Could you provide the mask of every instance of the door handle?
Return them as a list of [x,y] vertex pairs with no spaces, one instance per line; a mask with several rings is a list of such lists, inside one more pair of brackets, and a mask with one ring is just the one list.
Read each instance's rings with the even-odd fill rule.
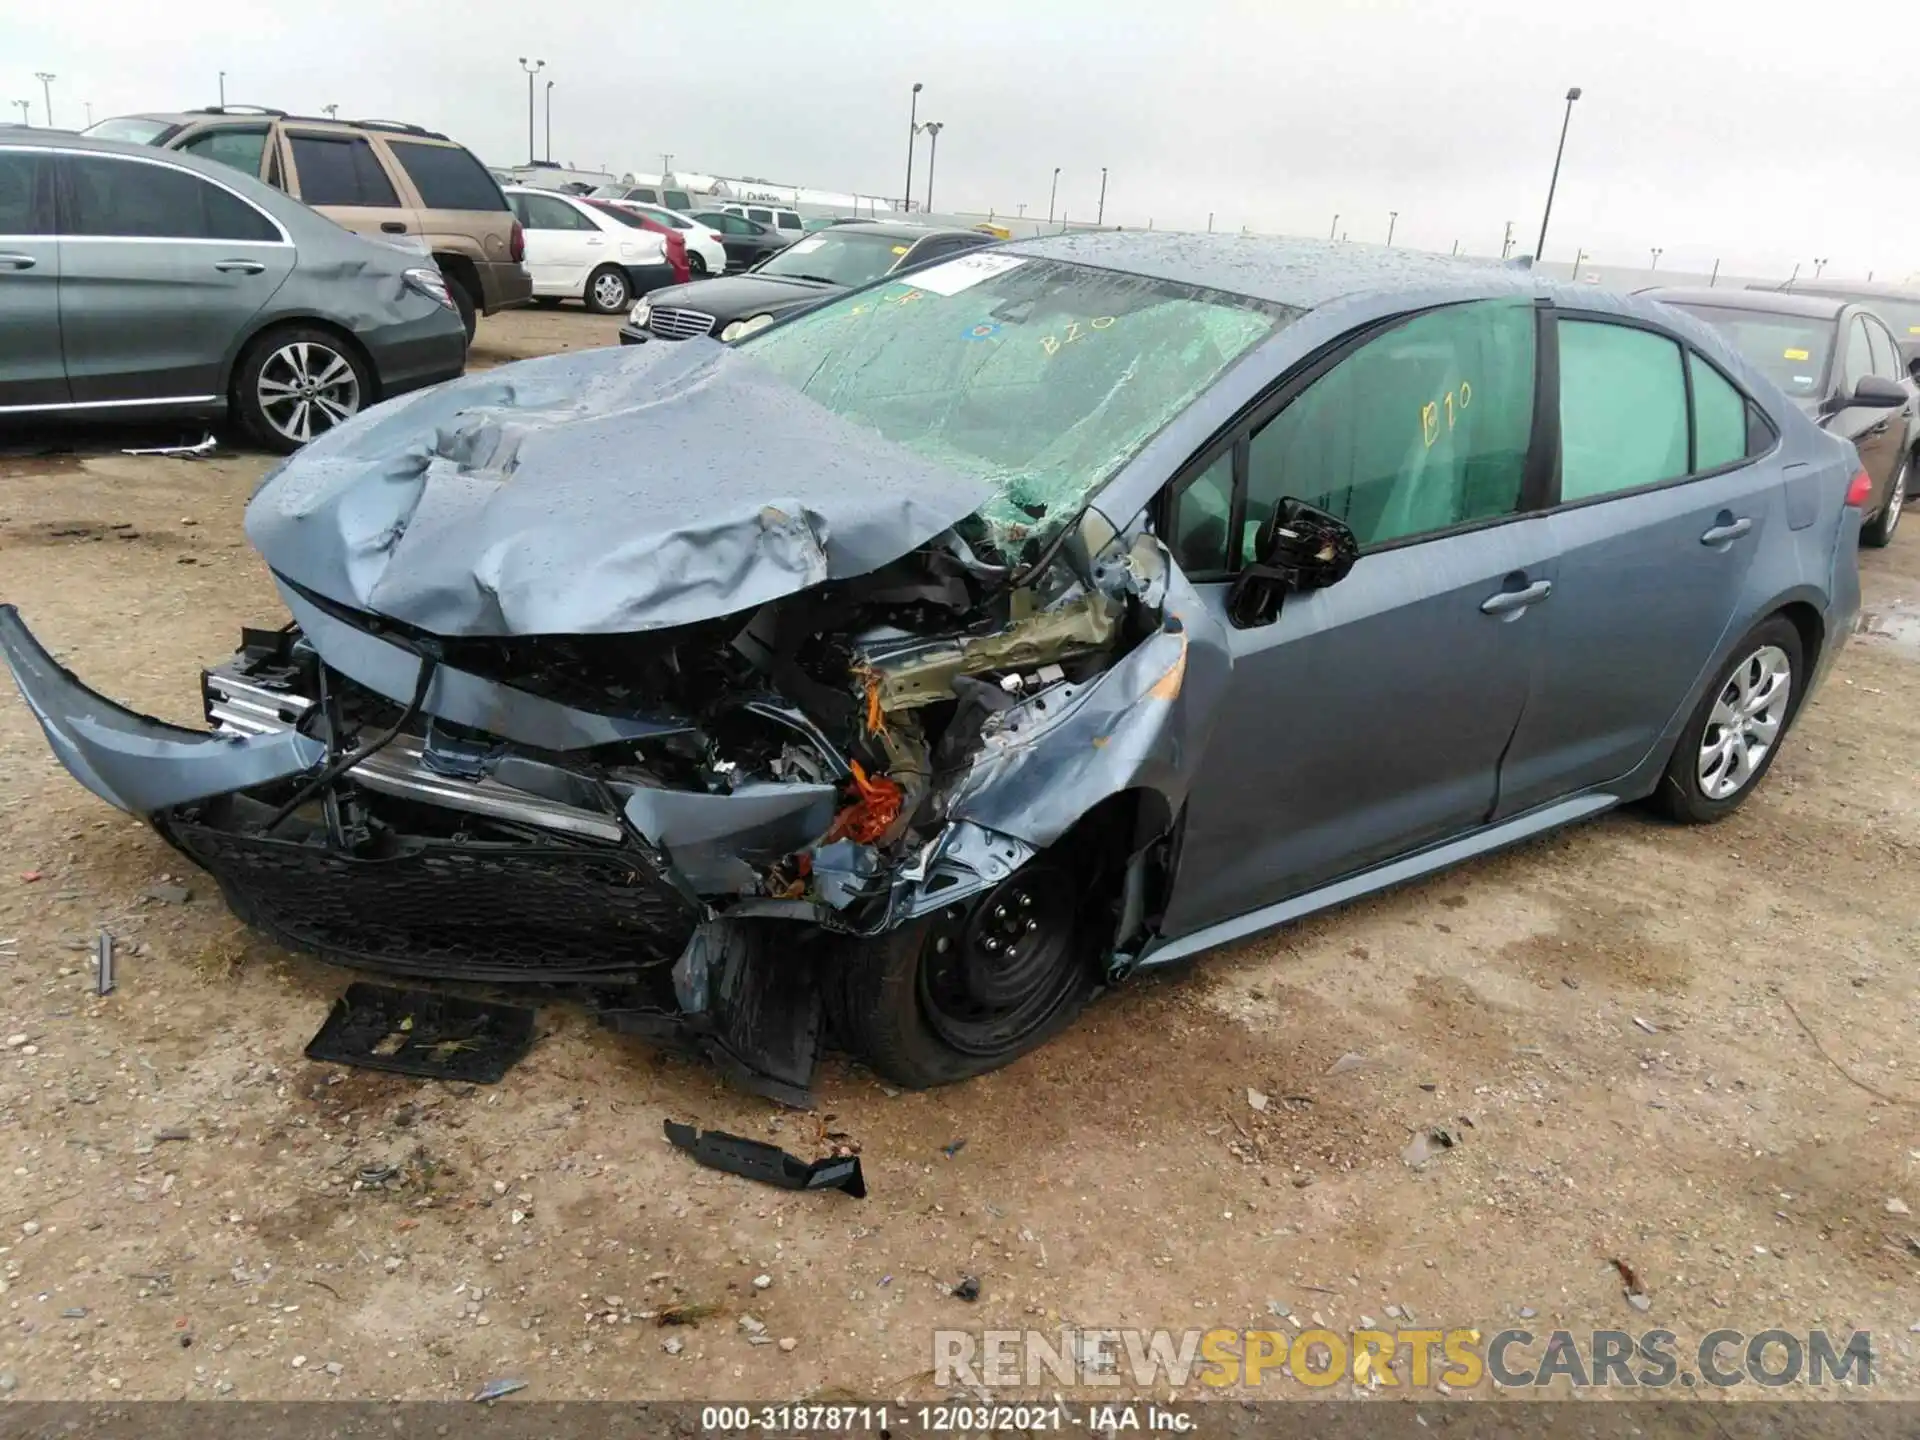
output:
[[1551,581],[1539,580],[1519,591],[1502,591],[1486,599],[1480,608],[1483,613],[1490,615],[1500,615],[1521,610],[1550,596],[1552,588]]
[[15,270],[23,270],[33,268],[37,263],[37,259],[29,255],[18,253],[0,253],[0,267]]
[[249,274],[260,274],[267,268],[263,262],[247,259],[230,259],[216,262],[214,267],[217,271],[229,273],[235,272]]
[[1701,535],[1700,541],[1703,545],[1712,546],[1726,543],[1739,538],[1750,532],[1752,528],[1752,520],[1746,516],[1724,524],[1717,524]]
[[391,221],[381,223],[380,227],[383,233],[400,234],[408,232],[405,222]]

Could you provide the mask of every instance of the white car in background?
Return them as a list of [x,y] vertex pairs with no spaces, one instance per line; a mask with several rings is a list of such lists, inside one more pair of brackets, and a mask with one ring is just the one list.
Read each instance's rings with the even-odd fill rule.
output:
[[590,311],[605,315],[625,311],[637,296],[675,281],[662,234],[633,227],[571,196],[524,186],[509,186],[504,192],[525,233],[525,265],[531,276],[534,297],[539,300],[581,299]]
[[685,242],[689,266],[694,280],[724,274],[728,268],[725,249],[718,233],[702,223],[670,208],[629,200],[615,200],[605,202],[618,208],[674,228]]
[[776,206],[745,203],[727,203],[720,207],[723,212],[736,215],[785,233],[795,239],[805,228],[804,219],[794,210]]

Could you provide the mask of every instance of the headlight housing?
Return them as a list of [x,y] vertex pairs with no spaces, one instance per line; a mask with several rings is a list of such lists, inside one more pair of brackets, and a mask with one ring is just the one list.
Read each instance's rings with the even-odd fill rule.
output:
[[404,273],[404,282],[410,288],[432,299],[445,308],[451,310],[457,309],[444,277],[437,268],[430,267],[408,268]]
[[763,313],[746,319],[731,322],[722,329],[719,338],[724,342],[735,341],[754,334],[772,324],[775,318],[772,314]]
[[650,303],[643,298],[635,304],[630,311],[629,320],[631,325],[638,329],[645,329],[649,323],[651,311]]

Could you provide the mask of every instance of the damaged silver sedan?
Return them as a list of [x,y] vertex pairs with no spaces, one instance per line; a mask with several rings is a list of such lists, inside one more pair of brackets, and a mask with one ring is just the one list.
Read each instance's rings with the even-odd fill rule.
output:
[[1655,792],[1679,819],[1713,819],[1745,799],[1857,607],[1851,460],[1709,333],[1648,304],[1402,253],[1186,236],[1094,235],[995,247],[855,292],[731,347],[703,341],[528,360],[384,406],[320,439],[265,480],[246,522],[292,616],[204,675],[206,732],[138,717],[84,688],[0,605],[0,648],[62,762],[99,797],[140,816],[216,879],[235,913],[287,944],[352,966],[417,977],[540,984],[587,998],[614,1027],[697,1049],[758,1091],[801,1102],[828,1036],[900,1084],[930,1086],[998,1067],[1061,1028],[1098,986]]

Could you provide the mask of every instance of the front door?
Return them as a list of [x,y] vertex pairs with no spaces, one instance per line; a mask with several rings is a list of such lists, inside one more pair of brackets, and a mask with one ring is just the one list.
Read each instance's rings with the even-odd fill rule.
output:
[[234,343],[292,270],[296,253],[276,221],[225,187],[159,159],[71,152],[58,156],[61,331],[71,398],[75,404],[213,400],[221,396]]
[[1875,512],[1883,509],[1905,448],[1905,418],[1893,409],[1847,405],[1860,381],[1878,373],[1865,318],[1854,312],[1841,338],[1840,364],[1836,367],[1841,379],[1834,403],[1839,406],[1822,428],[1853,441],[1873,484],[1871,506]]
[[1232,677],[1187,804],[1177,880],[1162,931],[1173,938],[1485,824],[1495,804],[1499,759],[1521,716],[1538,659],[1540,629],[1555,600],[1552,543],[1545,520],[1522,514],[1537,487],[1534,306],[1504,299],[1430,310],[1369,336],[1201,470],[1178,481],[1166,520],[1172,551],[1224,619],[1231,573],[1248,559],[1253,534],[1281,496],[1299,497],[1347,521],[1363,550],[1350,575],[1331,588],[1288,597],[1272,624],[1231,630]]
[[61,344],[58,284],[60,269],[59,246],[53,234],[52,157],[42,152],[0,149],[0,410],[62,404],[70,399]]
[[557,196],[518,191],[509,198],[525,232],[526,260],[535,294],[548,297],[577,297],[584,293],[587,276],[595,266],[607,260],[608,250],[605,236],[590,218]]
[[1539,682],[1502,768],[1500,813],[1505,816],[1620,778],[1646,758],[1729,635],[1749,571],[1771,533],[1787,526],[1779,464],[1761,458],[1775,439],[1743,394],[1712,364],[1663,333],[1591,317],[1561,316],[1558,327],[1562,455],[1559,506],[1549,517],[1559,561],[1555,602],[1543,619],[1546,642]]

